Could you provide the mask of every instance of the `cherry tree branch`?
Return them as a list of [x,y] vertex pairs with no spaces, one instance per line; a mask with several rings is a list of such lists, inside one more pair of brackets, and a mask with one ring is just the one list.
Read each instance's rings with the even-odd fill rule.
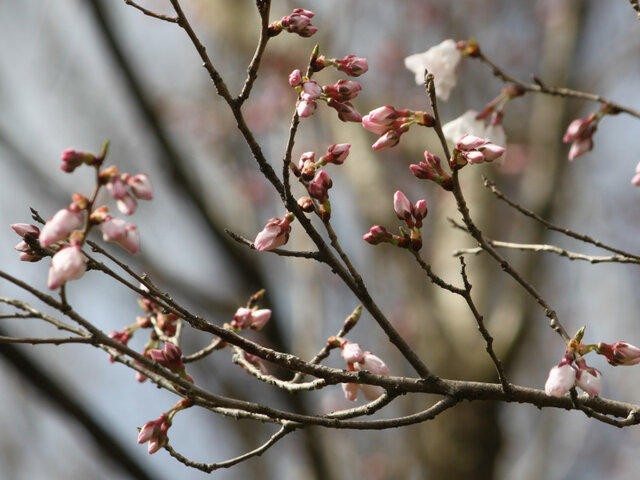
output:
[[131,0],[123,0],[124,3],[137,9],[146,15],[154,18],[172,23],[177,23],[178,19],[177,18],[154,12],[143,7]]
[[525,91],[547,94],[549,95],[593,101],[607,106],[614,111],[619,112],[624,112],[637,118],[640,118],[640,111],[634,109],[617,103],[598,95],[574,90],[566,88],[547,86],[538,77],[533,76],[535,83],[531,84],[519,80],[507,73],[487,57],[478,49],[478,53],[472,57],[478,59],[490,67],[493,71],[494,76],[505,82],[514,84]]

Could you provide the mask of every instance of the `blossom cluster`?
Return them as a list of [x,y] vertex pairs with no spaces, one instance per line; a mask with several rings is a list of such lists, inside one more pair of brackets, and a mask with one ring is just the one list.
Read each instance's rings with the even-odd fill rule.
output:
[[587,366],[583,356],[592,351],[604,356],[612,366],[633,365],[640,363],[640,349],[626,342],[620,341],[610,344],[600,342],[596,344],[583,345],[584,326],[577,333],[570,342],[559,364],[551,368],[545,386],[545,392],[552,396],[563,396],[575,385],[583,390],[591,397],[599,396],[601,388],[601,372],[594,368]]
[[[295,88],[299,95],[296,105],[296,111],[301,118],[309,117],[314,113],[317,108],[317,101],[325,101],[329,107],[333,108],[337,111],[339,119],[343,121],[359,122],[363,119],[350,101],[356,97],[362,88],[359,83],[351,80],[342,79],[331,85],[326,85],[322,86],[315,81],[303,75],[299,69],[295,69],[289,76],[289,83],[291,87]],[[366,63],[366,59],[358,59],[361,60]]]
[[399,219],[404,220],[405,224],[409,231],[400,226],[400,235],[394,235],[387,231],[385,227],[379,225],[375,225],[371,227],[368,233],[363,236],[363,240],[373,245],[384,243],[388,243],[403,248],[410,248],[416,251],[422,249],[422,239],[421,234],[422,220],[427,216],[428,210],[426,200],[422,199],[413,204],[408,199],[401,191],[396,191],[393,201],[394,211]]
[[[328,342],[340,344],[341,354],[347,365],[347,371],[368,371],[377,375],[389,375],[390,371],[385,362],[369,351],[363,351],[359,344],[351,342],[343,338],[333,337]],[[342,383],[341,385],[344,393],[347,400],[356,401],[358,396],[358,392],[361,391],[367,400],[372,401],[380,397],[384,392],[384,388],[376,385],[349,383]]]
[[136,226],[110,215],[106,206],[95,208],[94,203],[100,188],[104,186],[115,200],[118,210],[125,215],[134,214],[138,199],[152,200],[153,194],[147,174],[131,175],[127,173],[119,173],[115,166],[101,170],[101,166],[106,156],[108,143],[105,144],[99,155],[68,149],[63,152],[61,169],[68,174],[83,164],[96,169],[98,180],[94,193],[90,199],[78,193],[74,194],[70,205],[59,210],[45,223],[41,230],[37,226],[21,223],[12,225],[13,230],[24,239],[14,248],[20,252],[20,260],[33,262],[51,254],[52,258],[47,281],[48,288],[54,290],[64,285],[67,281],[77,279],[83,276],[87,268],[87,257],[83,254],[81,249],[92,227],[99,225],[104,241],[117,243],[131,254],[139,253],[139,237]]

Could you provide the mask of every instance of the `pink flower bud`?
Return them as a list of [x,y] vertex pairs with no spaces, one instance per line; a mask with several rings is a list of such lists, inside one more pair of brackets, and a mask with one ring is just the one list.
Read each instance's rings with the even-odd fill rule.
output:
[[327,103],[331,107],[337,111],[339,119],[345,122],[361,122],[362,118],[360,114],[350,102],[339,102],[334,99],[329,99]]
[[341,60],[333,59],[333,63],[337,65],[338,70],[343,72],[350,76],[355,77],[362,75],[368,71],[368,61],[364,58],[358,57],[354,55],[348,55]]
[[605,356],[610,364],[615,366],[624,365],[634,365],[640,363],[640,348],[622,341],[619,341],[612,344],[598,343],[596,350],[597,353]]
[[308,102],[316,99],[320,97],[323,91],[322,87],[316,82],[312,80],[310,80],[303,83],[302,90],[300,97],[303,101],[307,101]]
[[133,196],[127,193],[116,201],[116,207],[122,214],[127,215],[132,215],[135,211],[137,206],[137,202]]
[[79,229],[83,226],[83,218],[81,214],[68,208],[63,208],[56,213],[44,226],[39,236],[39,241],[42,247],[45,248],[53,244],[66,239],[74,230]]
[[298,69],[294,69],[296,70],[292,71],[288,78],[289,83],[291,87],[295,87],[303,84],[301,71]]
[[373,110],[367,115],[362,118],[363,127],[367,130],[376,134],[381,135],[385,133],[393,124],[398,115],[396,110],[391,105],[386,105]]
[[332,186],[332,180],[326,172],[322,170],[318,170],[313,180],[309,183],[308,188],[309,195],[313,198],[315,198],[322,203],[326,202],[328,198],[328,191]]
[[484,160],[484,156],[480,151],[476,150],[472,150],[472,151],[467,152],[463,155],[467,160],[469,164],[478,164],[483,162]]
[[129,177],[126,182],[135,196],[140,199],[149,200],[153,200],[153,194],[151,185],[147,174],[137,174],[137,175]]
[[164,413],[156,420],[147,422],[140,430],[137,440],[139,444],[149,441],[148,453],[152,454],[158,451],[160,448],[168,443],[167,432],[171,425],[170,421]]
[[282,218],[273,218],[269,220],[261,232],[259,232],[254,241],[253,245],[256,250],[263,251],[271,250],[279,247],[285,244],[288,240],[291,229],[290,225],[294,218],[293,214],[289,213]]
[[303,37],[309,37],[317,32],[317,28],[311,25],[311,19],[314,15],[314,13],[310,11],[298,8],[297,8],[289,15],[284,17],[280,20],[280,24],[290,33],[295,33]]
[[400,136],[398,134],[395,130],[389,130],[381,136],[378,139],[372,146],[373,149],[377,151],[381,150],[387,147],[392,147],[398,144],[400,140]]
[[389,242],[393,237],[393,235],[387,231],[384,227],[379,225],[376,225],[371,227],[369,232],[363,236],[363,239],[370,244],[375,245],[385,242]]
[[636,173],[638,174],[635,174],[631,181],[632,185],[636,186],[640,186],[640,173]]
[[343,163],[349,154],[351,144],[333,144],[328,148],[327,153],[323,158],[328,163],[338,164],[339,165]]
[[545,386],[545,393],[548,395],[558,397],[565,395],[574,385],[576,378],[576,368],[567,363],[562,363],[551,368]]
[[139,253],[139,236],[136,225],[131,224],[127,224],[124,220],[116,218],[110,217],[107,220],[100,224],[100,229],[103,234],[103,240],[109,242],[113,242],[117,243],[131,254],[135,254]]
[[[358,362],[354,365],[357,370],[366,370],[377,375],[389,375],[390,371],[386,364],[378,357],[367,351],[368,352],[364,352],[364,359],[362,362]],[[375,385],[358,384],[360,389],[367,400],[372,401],[380,397],[386,391],[382,387]]]
[[345,361],[349,364],[353,364],[357,362],[362,362],[364,359],[364,355],[361,349],[359,344],[346,341],[341,346],[342,350],[341,354]]
[[406,196],[400,191],[396,191],[394,195],[394,200],[393,204],[395,213],[399,219],[404,220],[410,218],[412,214],[412,210],[413,206]]
[[342,102],[348,101],[356,97],[362,88],[360,84],[357,82],[349,80],[341,79],[333,85],[327,85],[322,88],[323,93],[329,97],[337,101]]
[[252,312],[251,317],[250,324],[250,328],[257,331],[261,331],[271,317],[272,313],[271,309],[260,309]]
[[567,158],[571,161],[594,148],[593,147],[593,136],[597,128],[598,119],[594,113],[583,119],[577,119],[571,122],[566,131],[563,137],[563,142],[566,143],[573,142]]
[[427,216],[428,211],[427,204],[426,200],[422,199],[416,202],[413,208],[413,215],[416,220],[416,221],[420,221]]
[[11,224],[11,228],[20,236],[23,237],[28,234],[33,236],[38,237],[40,233],[40,229],[34,225],[22,223]]
[[79,245],[70,245],[59,250],[53,257],[49,270],[47,283],[49,289],[53,290],[58,288],[67,281],[80,278],[85,273],[87,260],[82,253]]
[[94,165],[96,161],[96,158],[93,154],[75,151],[74,149],[68,149],[62,152],[62,160],[63,163],[60,168],[64,171],[68,173],[72,172],[78,167],[84,163],[90,165]]
[[164,346],[163,350],[155,349],[149,349],[147,353],[150,359],[171,370],[172,372],[177,373],[184,371],[184,365],[182,361],[182,354],[180,348],[169,342],[164,342]]

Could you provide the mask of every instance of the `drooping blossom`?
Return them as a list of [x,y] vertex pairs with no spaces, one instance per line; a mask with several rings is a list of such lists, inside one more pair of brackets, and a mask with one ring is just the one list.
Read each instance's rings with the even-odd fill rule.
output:
[[572,144],[569,151],[568,158],[571,161],[587,152],[592,150],[593,146],[593,136],[597,128],[599,117],[594,113],[585,118],[573,120],[569,125],[563,137],[563,142]]
[[103,234],[103,240],[107,242],[115,242],[130,253],[135,254],[139,253],[139,236],[136,225],[128,223],[121,219],[108,216],[108,218],[100,224],[100,229]]
[[327,102],[328,106],[335,109],[338,114],[339,119],[345,122],[354,122],[359,123],[362,121],[362,117],[353,105],[349,101],[340,102],[335,99],[329,98]]
[[146,200],[153,200],[153,195],[152,188],[147,174],[136,174],[138,175],[128,176],[126,182],[135,197]]
[[457,66],[463,55],[458,48],[455,41],[448,39],[438,45],[431,48],[425,52],[409,56],[404,59],[405,67],[414,73],[416,84],[421,86],[424,82],[425,69],[434,75],[434,80],[437,96],[445,101],[449,98],[451,91],[457,82],[456,73]]
[[140,444],[149,442],[148,449],[148,453],[152,454],[158,451],[162,447],[168,443],[167,432],[171,425],[171,422],[167,414],[162,414],[157,420],[148,422],[141,428],[136,442]]
[[291,212],[280,218],[273,218],[269,220],[261,232],[259,232],[254,241],[253,245],[256,250],[265,251],[271,250],[279,247],[287,243],[291,229],[291,224],[295,217]]
[[576,377],[576,385],[589,395],[592,398],[599,395],[601,388],[601,378],[602,376],[600,371],[591,367],[587,367],[585,363],[584,365],[580,365]]
[[[363,371],[365,370],[377,375],[389,375],[389,370],[385,363],[378,357],[367,351],[363,352],[358,344],[349,341],[345,339],[339,339],[341,342],[342,355],[346,362],[348,371]],[[375,385],[348,383],[343,383],[342,387],[346,398],[351,401],[357,400],[358,389],[362,391],[367,400],[372,401],[381,396],[386,391],[382,387]]]
[[60,210],[48,221],[47,221],[39,235],[39,239],[40,245],[44,248],[66,239],[73,231],[81,228],[84,222],[82,214],[78,211],[68,207]]
[[552,396],[559,397],[564,395],[574,386],[577,372],[575,367],[568,363],[561,363],[553,367],[550,369],[545,385],[545,394]]
[[67,281],[80,278],[85,273],[87,260],[85,256],[83,255],[79,245],[69,245],[58,251],[53,257],[49,270],[47,284],[49,289],[53,290],[58,288]]

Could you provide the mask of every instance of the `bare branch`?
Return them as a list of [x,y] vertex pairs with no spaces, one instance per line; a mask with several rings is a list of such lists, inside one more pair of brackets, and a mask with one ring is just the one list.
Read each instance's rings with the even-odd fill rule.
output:
[[178,23],[178,18],[156,13],[141,6],[137,4],[131,0],[123,0],[126,4],[133,7],[137,9],[146,15],[154,18],[172,23]]

